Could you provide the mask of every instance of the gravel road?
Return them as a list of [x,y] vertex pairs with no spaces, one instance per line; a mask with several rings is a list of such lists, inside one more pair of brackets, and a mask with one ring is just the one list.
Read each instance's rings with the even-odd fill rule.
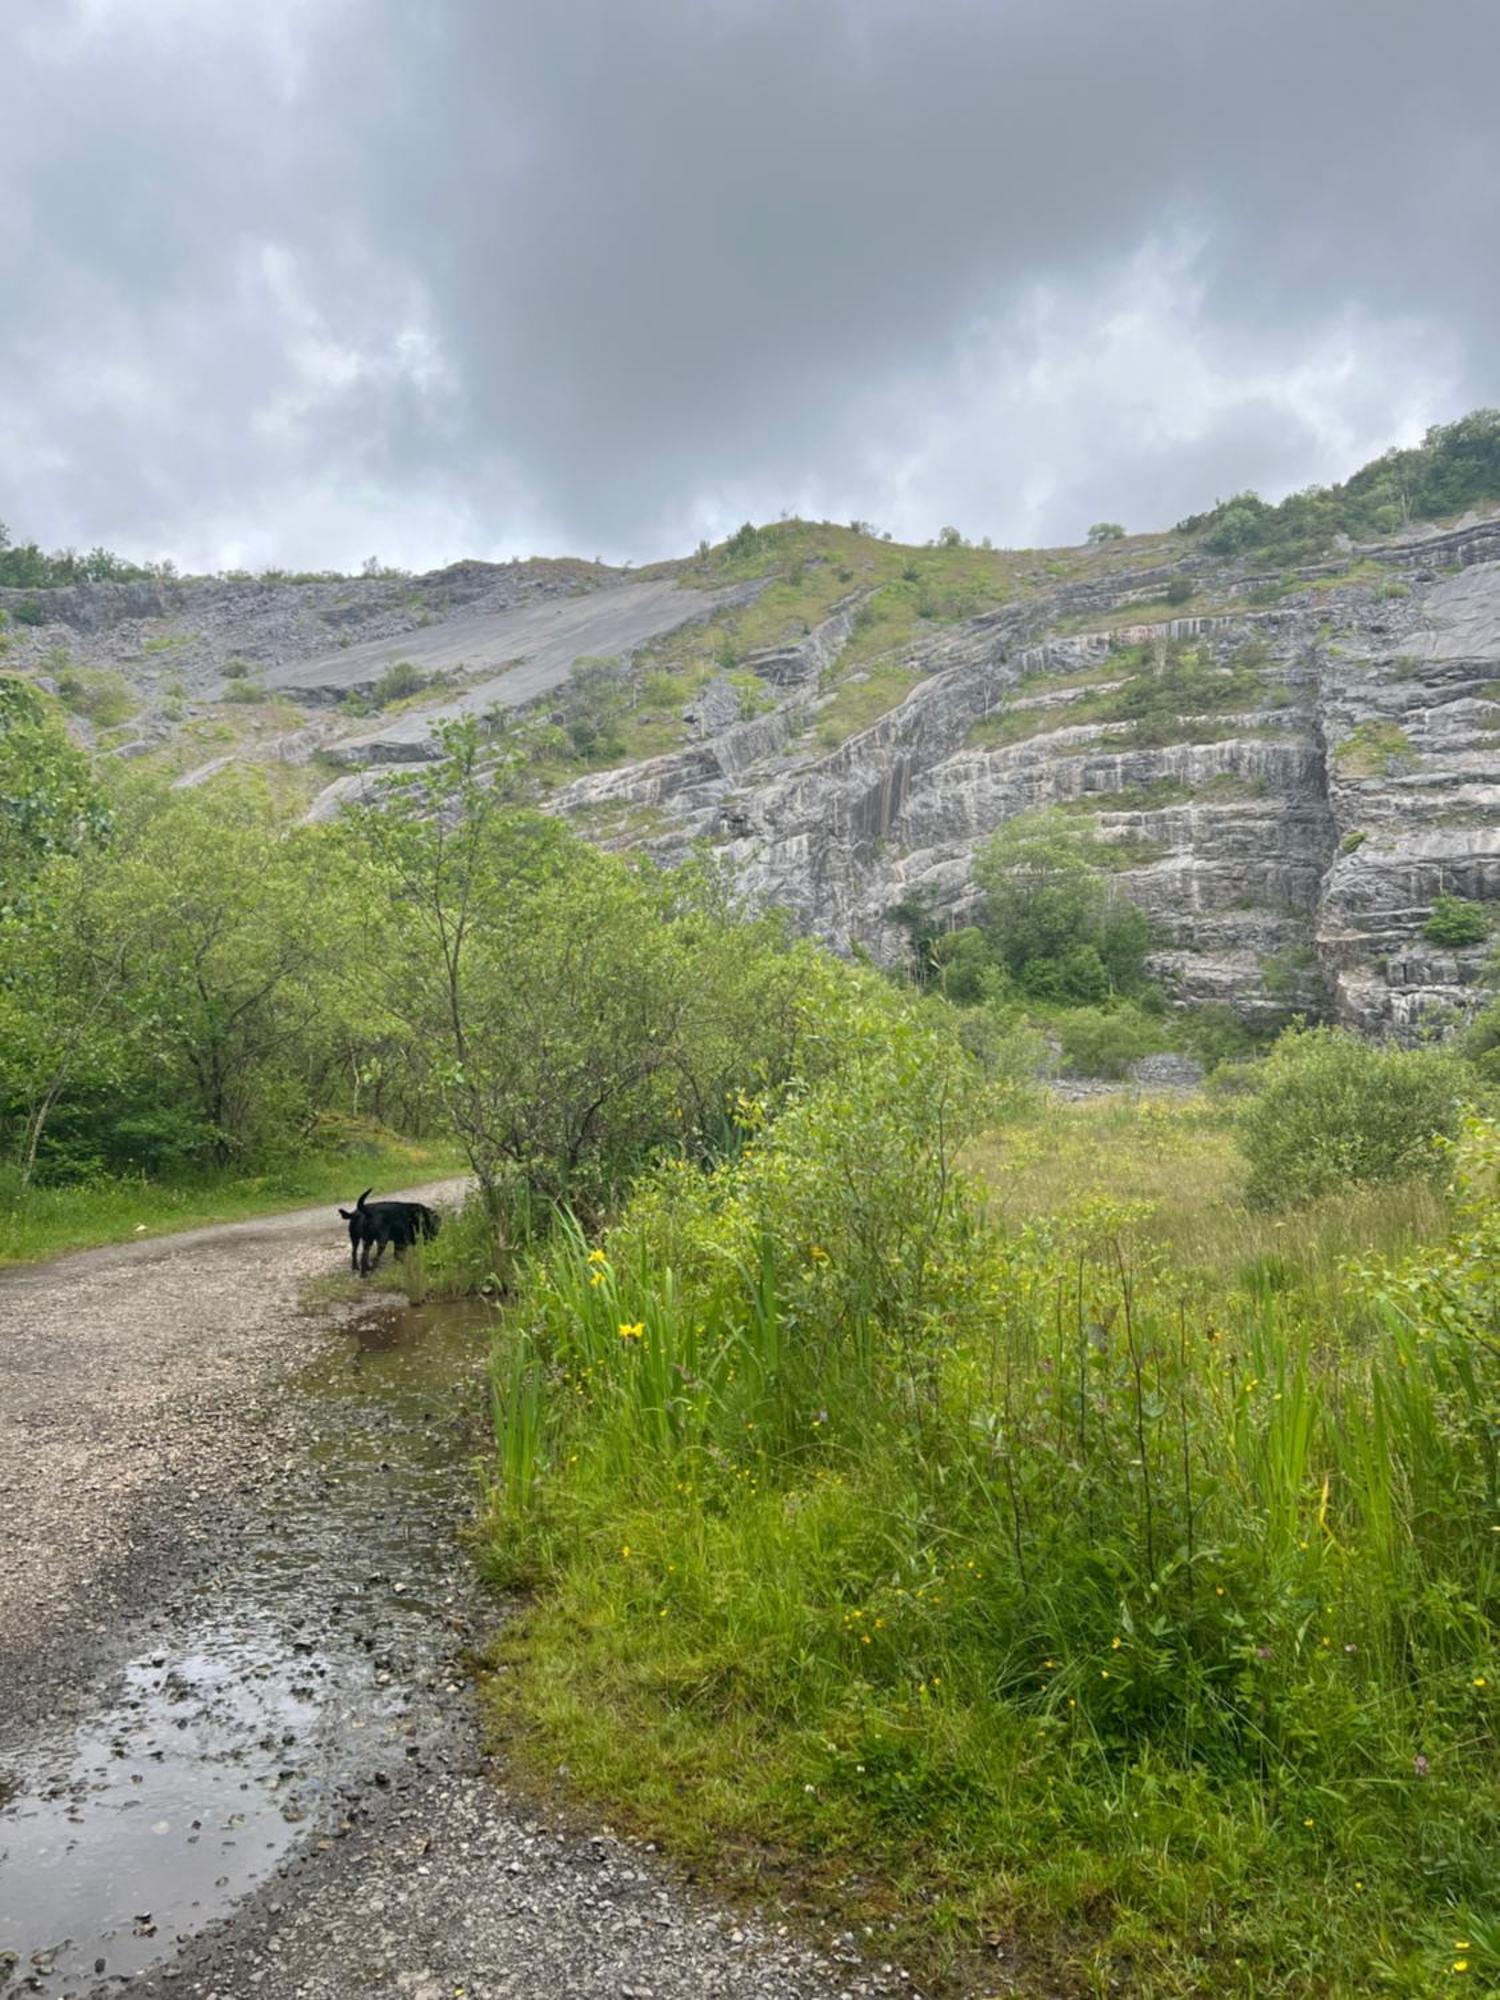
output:
[[0,1580],[0,1993],[331,2000],[581,1996],[807,2000],[913,1991],[899,1968],[870,1964],[846,1937],[816,1950],[764,1915],[720,1907],[651,1851],[512,1795],[485,1755],[465,1660],[505,1611],[484,1596],[459,1550],[482,1403],[485,1330],[473,1309],[409,1308],[389,1294],[311,1311],[302,1302],[308,1281],[345,1266],[343,1230],[329,1208],[110,1248],[0,1275],[0,1482],[9,1556]]

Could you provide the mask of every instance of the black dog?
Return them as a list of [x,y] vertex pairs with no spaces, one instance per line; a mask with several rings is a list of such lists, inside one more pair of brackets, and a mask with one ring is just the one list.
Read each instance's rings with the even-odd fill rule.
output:
[[[371,1190],[367,1189],[360,1195],[353,1210],[338,1209],[339,1214],[348,1222],[351,1247],[351,1270],[367,1276],[379,1265],[387,1244],[392,1245],[398,1261],[418,1239],[431,1239],[438,1231],[440,1219],[431,1209],[420,1203],[389,1200],[371,1204],[366,1200]],[[370,1253],[372,1246],[376,1253],[372,1265]]]

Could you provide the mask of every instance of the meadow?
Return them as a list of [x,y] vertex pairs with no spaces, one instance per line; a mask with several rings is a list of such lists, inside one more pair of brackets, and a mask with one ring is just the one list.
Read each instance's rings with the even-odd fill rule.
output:
[[1208,1096],[1028,1102],[966,1138],[962,1078],[901,1040],[858,1050],[836,1089],[745,1114],[743,1150],[707,1175],[664,1167],[596,1241],[569,1229],[528,1268],[496,1347],[497,1458],[484,1539],[493,1575],[533,1594],[496,1649],[488,1695],[511,1761],[544,1785],[554,1772],[707,1871],[797,1907],[931,1984],[971,1992],[1431,1993],[1500,1979],[1496,1753],[1495,1228],[1488,1205],[1500,1134],[1474,1119],[1446,1157],[1445,1172],[1337,1191],[1278,1211],[1247,1208],[1234,1102]]

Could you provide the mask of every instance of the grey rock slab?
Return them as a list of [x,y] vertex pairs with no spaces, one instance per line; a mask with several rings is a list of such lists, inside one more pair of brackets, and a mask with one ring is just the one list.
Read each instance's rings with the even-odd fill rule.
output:
[[341,743],[329,745],[330,754],[347,762],[384,761],[425,755],[434,723],[482,713],[494,706],[519,707],[562,684],[579,658],[618,656],[688,622],[705,618],[735,594],[680,589],[667,580],[615,586],[580,598],[527,606],[474,619],[449,621],[425,631],[351,648],[299,667],[273,684],[289,692],[337,691],[369,683],[394,662],[406,659],[424,672],[463,670],[479,677],[461,693],[432,707],[407,712]]

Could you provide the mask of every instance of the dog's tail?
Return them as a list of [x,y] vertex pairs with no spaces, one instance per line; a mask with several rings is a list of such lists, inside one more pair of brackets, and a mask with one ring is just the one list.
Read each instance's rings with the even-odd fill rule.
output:
[[355,1206],[357,1211],[363,1211],[367,1203],[367,1198],[373,1191],[373,1186],[363,1191],[357,1199]]

